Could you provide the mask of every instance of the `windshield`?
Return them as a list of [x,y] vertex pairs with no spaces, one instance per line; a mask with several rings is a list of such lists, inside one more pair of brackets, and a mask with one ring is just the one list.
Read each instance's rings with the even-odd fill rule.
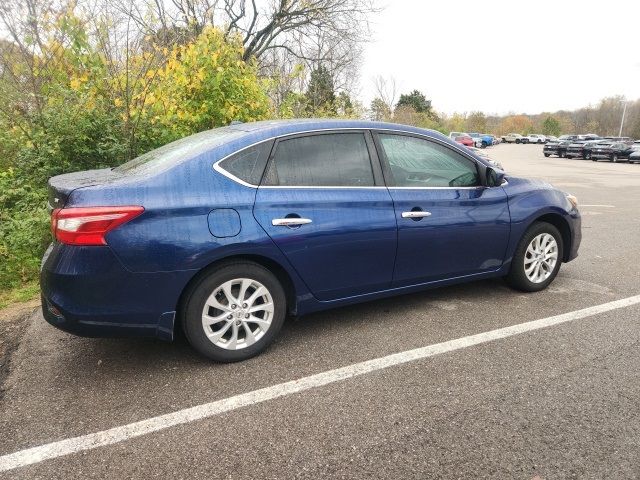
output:
[[190,136],[173,142],[146,153],[119,166],[112,169],[117,172],[122,172],[143,173],[154,172],[174,165],[185,159],[192,158],[198,154],[211,149],[224,143],[243,136],[246,132],[228,127],[222,127],[195,134]]

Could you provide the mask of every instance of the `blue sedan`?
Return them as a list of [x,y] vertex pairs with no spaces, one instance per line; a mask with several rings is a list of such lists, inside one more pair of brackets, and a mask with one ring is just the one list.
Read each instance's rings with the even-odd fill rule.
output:
[[161,147],[118,167],[60,175],[49,180],[53,243],[44,256],[41,278],[43,313],[49,324],[81,336],[147,336],[173,340],[177,328],[182,328],[193,347],[209,358],[225,362],[242,360],[260,353],[275,339],[287,314],[297,315],[449,284],[502,276],[513,288],[530,292],[542,290],[553,281],[562,263],[576,258],[581,238],[581,221],[576,199],[543,182],[508,176],[494,165],[438,133],[402,125],[359,121],[291,120],[239,124],[203,132]]

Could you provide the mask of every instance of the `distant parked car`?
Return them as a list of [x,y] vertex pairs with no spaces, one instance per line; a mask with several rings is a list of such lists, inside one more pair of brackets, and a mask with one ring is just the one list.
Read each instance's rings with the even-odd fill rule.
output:
[[538,134],[531,134],[523,138],[523,143],[530,143],[541,144],[546,143],[546,138],[544,135]]
[[502,140],[507,143],[523,143],[523,136],[519,134],[515,133],[510,133],[502,137]]
[[628,160],[630,155],[636,151],[637,151],[633,144],[622,142],[614,142],[610,144],[599,144],[592,150],[591,157],[592,161],[597,161],[600,159],[605,159],[615,163],[621,160]]
[[636,148],[634,152],[630,154],[628,161],[630,163],[640,163],[640,142],[633,143]]
[[474,132],[468,134],[474,139],[475,147],[482,148],[493,145],[493,138],[491,135],[478,133]]
[[558,139],[558,137],[551,135],[547,135],[546,138],[546,142],[557,141]]
[[601,144],[607,143],[611,143],[610,141],[602,139],[592,140],[584,142],[582,149],[582,158],[587,160],[591,159],[591,155],[594,148]]
[[454,141],[465,146],[469,147],[473,147],[475,143],[474,139],[471,136],[467,135],[463,135],[454,138]]
[[543,153],[546,158],[552,155],[556,155],[560,158],[564,158],[566,154],[566,150],[569,144],[579,139],[579,135],[563,135],[553,142],[547,142],[543,149]]
[[449,137],[450,139],[455,140],[456,137],[469,136],[469,134],[465,132],[450,132]]

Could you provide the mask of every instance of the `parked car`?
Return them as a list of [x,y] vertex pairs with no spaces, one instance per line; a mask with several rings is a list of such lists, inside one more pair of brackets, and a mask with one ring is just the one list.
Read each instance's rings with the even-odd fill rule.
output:
[[553,142],[548,142],[544,145],[543,149],[543,153],[545,157],[549,157],[551,155],[555,155],[560,158],[564,158],[566,154],[566,150],[569,144],[580,138],[576,135],[563,135]]
[[472,147],[475,146],[475,142],[473,138],[472,137],[468,135],[463,135],[465,136],[459,136],[454,138],[455,142],[468,147]]
[[519,134],[515,133],[510,133],[502,137],[502,141],[506,143],[523,143],[523,136]]
[[358,121],[326,120],[290,120],[239,124],[203,132],[167,145],[113,169],[92,170],[52,177],[48,184],[54,242],[44,255],[41,273],[42,306],[46,321],[60,329],[83,336],[146,336],[172,340],[178,327],[197,351],[212,359],[226,362],[243,360],[259,353],[275,339],[287,314],[298,315],[454,283],[503,276],[511,287],[525,291],[541,291],[553,281],[562,263],[576,258],[581,238],[581,221],[575,198],[540,181],[510,176],[439,133],[403,125]]
[[450,132],[449,137],[450,139],[455,141],[455,139],[456,137],[469,136],[469,134],[465,132]]
[[524,143],[530,143],[541,144],[546,143],[546,138],[544,135],[538,134],[531,134],[523,138],[522,141]]
[[474,132],[469,134],[474,140],[474,146],[480,148],[485,148],[493,145],[493,136],[486,134],[482,134]]
[[610,141],[602,139],[597,140],[591,140],[584,142],[582,149],[582,158],[589,160],[591,156],[593,149],[597,147],[598,145],[607,143],[611,143]]
[[591,157],[592,161],[597,161],[600,159],[606,159],[613,163],[623,160],[627,160],[631,154],[636,151],[635,147],[631,144],[623,142],[614,142],[612,143],[603,143],[598,145],[592,150]]
[[591,136],[585,136],[584,140],[581,136],[577,136],[580,138],[568,144],[566,149],[565,156],[568,158],[579,158],[590,159],[593,146],[604,140],[598,137],[594,138]]
[[567,145],[565,151],[565,157],[570,158],[582,158],[584,153],[583,154],[583,149],[586,142],[583,140],[575,140]]
[[640,163],[640,143],[637,142],[633,145],[637,147],[636,148],[634,152],[630,154],[628,161],[630,163]]
[[546,135],[546,142],[557,141],[558,139],[558,137],[551,135]]

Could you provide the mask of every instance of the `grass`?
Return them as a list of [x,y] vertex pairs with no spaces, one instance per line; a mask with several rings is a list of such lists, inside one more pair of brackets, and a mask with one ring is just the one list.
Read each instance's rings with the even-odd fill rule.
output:
[[20,287],[5,291],[0,291],[0,309],[3,309],[13,304],[25,302],[36,298],[39,294],[39,285],[37,281],[32,281]]

